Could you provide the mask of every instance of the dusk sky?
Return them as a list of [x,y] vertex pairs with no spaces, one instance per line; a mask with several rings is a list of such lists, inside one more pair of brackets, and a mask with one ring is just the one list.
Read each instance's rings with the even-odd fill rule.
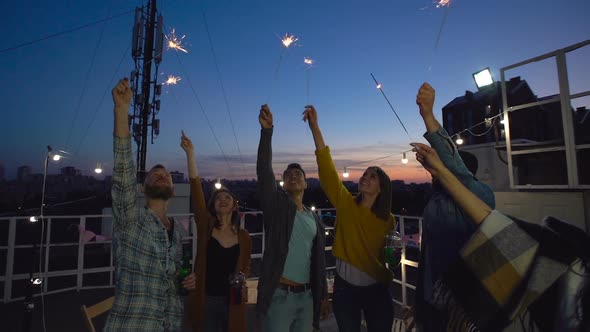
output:
[[[158,1],[166,26],[183,36],[189,54],[166,51],[159,69],[161,82],[169,74],[182,77],[177,85],[166,86],[161,97],[161,134],[148,149],[148,168],[157,162],[186,173],[184,154],[179,145],[181,128],[193,140],[201,175],[210,178],[255,178],[255,166],[260,127],[257,117],[260,105],[268,102],[274,114],[275,127],[273,141],[275,173],[280,174],[288,162],[300,162],[311,177],[317,172],[312,135],[300,116],[308,100],[307,83],[309,78],[309,101],[317,108],[320,126],[339,169],[356,164],[350,171],[355,181],[364,168],[373,164],[383,167],[391,178],[414,182],[428,181],[429,177],[410,154],[407,166],[401,164],[401,152],[408,149],[410,140],[372,81],[370,73],[374,73],[414,140],[422,141],[424,127],[415,104],[415,96],[420,85],[427,80],[437,90],[436,115],[441,120],[440,108],[467,90],[476,90],[472,73],[489,66],[497,80],[501,68],[590,38],[590,0],[453,0],[448,8],[438,8],[432,0],[345,1],[245,1],[209,0],[205,1]],[[31,165],[34,172],[41,172],[47,145],[70,152],[67,160],[51,164],[51,174],[64,166],[74,166],[91,176],[96,163],[102,163],[108,174],[112,168],[112,102],[110,91],[117,79],[128,75],[134,67],[130,49],[133,16],[132,12],[102,23],[17,49],[0,52],[0,97],[3,117],[0,144],[0,160],[8,178],[14,178],[19,165]],[[2,12],[0,50],[131,10],[146,1],[1,1],[0,8]],[[551,63],[538,63],[508,73],[507,78],[519,76],[527,80],[538,97],[557,93],[557,76]],[[586,47],[568,57],[571,93],[590,88],[590,49]],[[283,47],[279,38],[286,33],[300,37],[299,41],[284,52],[278,75],[276,69]],[[240,158],[220,83],[224,86],[241,154]],[[219,71],[219,77],[203,19],[202,9],[206,16]],[[222,154],[205,119],[205,112],[226,156]],[[397,153],[398,155],[370,163],[356,163]],[[311,69],[302,62],[305,56],[316,60]],[[590,105],[589,98],[576,100],[575,106]],[[193,89],[199,97],[204,109],[199,108]],[[440,30],[441,34],[437,48],[434,43]]]

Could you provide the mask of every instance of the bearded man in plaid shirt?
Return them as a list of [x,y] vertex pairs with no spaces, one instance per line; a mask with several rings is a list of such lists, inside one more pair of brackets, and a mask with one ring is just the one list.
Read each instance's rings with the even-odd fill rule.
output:
[[[179,269],[182,252],[182,239],[184,231],[180,223],[167,216],[168,200],[174,196],[173,182],[170,173],[161,165],[154,166],[146,175],[142,190],[146,198],[146,206],[140,206],[138,201],[136,173],[132,157],[131,140],[128,119],[128,111],[133,94],[127,78],[119,81],[112,91],[115,118],[114,135],[114,164],[112,194],[113,224],[113,249],[116,281],[115,288],[115,300],[104,330],[109,331],[180,331],[182,326],[183,304],[176,287],[176,274]],[[195,276],[193,272],[183,280],[182,287],[191,290],[195,289]]]

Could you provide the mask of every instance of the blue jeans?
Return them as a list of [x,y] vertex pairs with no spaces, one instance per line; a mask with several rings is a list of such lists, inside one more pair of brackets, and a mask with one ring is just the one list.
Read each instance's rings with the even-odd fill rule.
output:
[[226,296],[211,296],[207,295],[205,299],[206,310],[207,316],[205,320],[205,332],[227,332],[228,324],[228,304]]
[[380,283],[367,286],[356,286],[349,283],[337,275],[335,279],[333,297],[333,310],[337,323],[340,332],[359,332],[361,329],[361,311],[363,312],[367,326],[368,332],[390,332],[392,328],[394,315],[393,302],[390,294],[387,285]]
[[290,292],[277,288],[274,292],[270,306],[263,323],[264,327],[264,332],[309,332],[313,330],[313,302],[312,295],[310,290],[298,293]]

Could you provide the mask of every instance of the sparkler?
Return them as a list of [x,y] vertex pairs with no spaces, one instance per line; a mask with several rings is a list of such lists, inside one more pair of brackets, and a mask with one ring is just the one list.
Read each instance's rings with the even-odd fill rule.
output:
[[310,104],[310,81],[311,69],[314,63],[314,60],[308,57],[304,57],[304,64],[308,65],[307,66],[307,70],[306,68],[307,74],[306,90],[307,94],[307,104]]
[[382,85],[376,80],[375,76],[371,73],[371,77],[372,77],[375,83],[377,88],[381,93],[385,99],[388,104],[390,108],[393,112],[403,128],[412,142],[414,141],[406,128],[404,124],[398,115],[388,98],[384,92],[382,88]]
[[184,52],[184,53],[188,53],[188,51],[183,47],[182,42],[186,35],[184,35],[181,37],[176,36],[175,29],[173,28],[170,34],[171,35],[165,35],[166,39],[168,40],[167,49],[172,49]]
[[296,43],[299,39],[293,35],[289,35],[287,32],[283,38],[281,38],[282,44],[286,47],[284,48],[289,48],[292,44]]
[[436,2],[436,8],[445,7],[446,7],[450,6],[451,0],[440,0]]
[[[435,42],[433,54],[432,56],[434,57],[434,54],[438,48],[438,47],[444,26],[445,25],[448,14],[448,10],[449,10],[451,4],[451,0],[438,0],[434,1],[436,8],[439,8],[443,7],[445,8],[443,18],[440,25]],[[432,67],[432,59],[428,67],[428,72],[430,72]]]
[[[283,56],[285,52],[290,46],[295,45],[299,38],[292,34],[286,33],[285,33],[284,37],[280,37],[278,38],[282,41],[281,42],[284,47],[281,52],[280,55],[275,72],[275,82],[277,81],[279,76],[280,68],[282,62]],[[270,94],[267,100],[267,103],[269,103],[270,99]],[[277,84],[272,84],[275,85]]]
[[437,50],[438,46],[443,29],[443,28],[445,24],[448,13],[448,9],[450,8],[450,4],[451,0],[439,0],[436,5],[437,8],[444,7],[445,7],[445,9],[443,19],[440,26],[436,40],[434,49]]
[[177,76],[171,75],[169,75],[167,80],[162,84],[167,85],[176,85],[180,80],[181,82],[181,78]]
[[300,39],[294,35],[286,33],[285,32],[285,36],[281,39],[282,44],[284,47],[280,55],[275,74],[275,78],[278,78],[278,76],[283,57],[284,52],[292,45],[293,45]]

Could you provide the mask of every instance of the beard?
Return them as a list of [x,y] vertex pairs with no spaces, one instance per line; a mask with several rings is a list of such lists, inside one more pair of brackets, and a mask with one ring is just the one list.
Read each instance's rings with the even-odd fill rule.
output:
[[173,188],[170,186],[161,186],[145,185],[144,192],[146,197],[153,199],[157,199],[168,200],[173,197],[174,193],[173,192]]

